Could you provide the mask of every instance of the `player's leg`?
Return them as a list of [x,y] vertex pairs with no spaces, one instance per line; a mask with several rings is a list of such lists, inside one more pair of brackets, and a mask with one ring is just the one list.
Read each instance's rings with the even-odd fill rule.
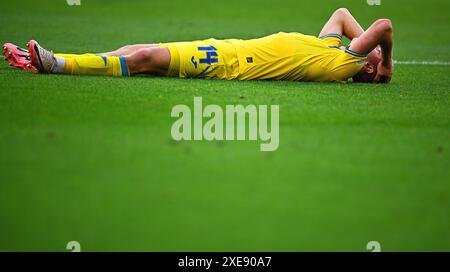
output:
[[93,75],[126,76],[131,76],[139,74],[148,74],[166,76],[170,65],[171,57],[169,49],[158,45],[154,45],[150,46],[147,45],[143,46],[135,46],[122,51],[120,52],[129,54],[117,55],[119,52],[109,56],[107,55],[96,55],[89,57],[79,57],[66,59],[63,73],[70,74]]
[[128,67],[130,75],[143,74],[149,74],[166,76],[167,75],[171,59],[170,51],[167,47],[159,46],[154,46],[150,47],[145,47],[141,48],[136,51],[124,56],[126,60]]
[[132,45],[127,45],[113,51],[94,54],[94,53],[75,54],[59,53],[55,53],[55,56],[60,57],[67,58],[71,58],[83,56],[89,57],[97,55],[108,56],[119,56],[128,55],[142,48],[158,47],[160,45],[158,44],[136,44]]
[[67,74],[90,75],[125,76],[134,75],[142,73],[160,75],[166,75],[170,64],[171,59],[168,47],[143,47],[130,54],[122,56],[106,56],[100,55],[68,57],[55,56],[52,52],[42,48],[36,41],[30,41],[28,50],[30,51],[31,64],[37,68],[41,73],[56,73]]
[[113,51],[100,53],[96,54],[91,53],[79,54],[74,54],[56,53],[55,56],[67,58],[79,57],[80,56],[93,56],[97,55],[110,56],[119,56],[128,55],[142,48],[158,47],[160,45],[158,44],[136,44],[132,45],[127,45]]
[[92,54],[77,55],[63,54],[56,54],[42,47],[36,42],[36,41],[32,40],[28,43],[28,49],[30,56],[32,66],[36,67],[39,72],[44,73],[69,74],[90,75],[126,76],[130,75],[129,74],[125,59],[124,57],[111,56],[104,56]]
[[132,45],[127,45],[120,48],[114,51],[109,52],[101,53],[101,55],[110,56],[118,56],[129,55],[143,48],[146,48],[159,47],[159,44],[136,44]]
[[336,34],[345,36],[351,40],[355,38],[360,36],[364,31],[364,30],[352,15],[346,8],[340,8],[335,11],[324,26],[322,30],[319,35],[320,38],[329,34]]

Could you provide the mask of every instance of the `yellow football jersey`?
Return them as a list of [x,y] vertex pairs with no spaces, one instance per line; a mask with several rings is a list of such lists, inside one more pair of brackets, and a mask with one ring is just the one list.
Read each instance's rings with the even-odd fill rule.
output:
[[224,40],[209,39],[201,41],[174,43],[160,44],[168,47],[171,53],[171,64],[169,70],[169,76],[190,77],[197,77],[246,80],[281,80],[327,82],[345,82],[361,70],[366,56],[341,47],[341,37],[336,34],[330,34],[319,38],[298,33],[287,33],[282,32],[262,38],[249,40],[230,39]]

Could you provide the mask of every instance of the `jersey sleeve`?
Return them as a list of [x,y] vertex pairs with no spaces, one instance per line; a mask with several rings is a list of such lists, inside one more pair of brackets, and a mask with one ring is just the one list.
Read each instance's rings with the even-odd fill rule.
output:
[[338,34],[327,34],[320,37],[319,38],[326,42],[329,46],[337,47],[341,46],[342,42],[342,36]]

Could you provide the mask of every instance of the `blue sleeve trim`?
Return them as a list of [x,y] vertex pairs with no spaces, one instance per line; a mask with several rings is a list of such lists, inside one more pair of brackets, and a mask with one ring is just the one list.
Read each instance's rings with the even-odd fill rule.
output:
[[321,38],[319,39],[332,38],[337,38],[341,40],[342,40],[342,36],[338,34],[327,34],[325,35],[324,35],[318,38]]
[[121,66],[122,74],[122,76],[126,77],[129,76],[128,68],[127,65],[126,60],[124,56],[120,56],[119,58]]
[[356,52],[352,50],[347,47],[345,50],[345,52],[351,55],[359,58],[363,58],[367,57],[367,54],[363,54]]

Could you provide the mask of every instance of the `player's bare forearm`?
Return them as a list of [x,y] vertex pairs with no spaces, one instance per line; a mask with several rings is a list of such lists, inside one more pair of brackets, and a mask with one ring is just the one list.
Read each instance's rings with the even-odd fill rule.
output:
[[393,29],[391,21],[388,19],[379,19],[372,24],[359,38],[354,40],[350,46],[350,49],[356,52],[363,54],[368,54],[378,46],[380,46],[382,55],[382,60],[378,63],[377,70],[377,74],[374,79],[373,82],[377,83],[380,82],[388,83],[392,77],[393,69],[392,61],[393,39]]
[[350,49],[356,52],[363,54],[368,54],[380,44],[382,51],[383,57],[386,61],[391,59],[392,55],[393,39],[393,33],[392,24],[389,19],[379,19],[372,24],[358,39],[354,40],[350,46]]
[[350,12],[345,8],[340,8],[335,11],[323,28],[319,36],[323,36],[327,34],[339,34],[345,36],[351,40],[355,38],[360,36],[364,31],[363,29]]
[[382,53],[382,62],[386,64],[391,64],[392,62],[393,41],[393,31],[391,23],[390,26],[387,31],[384,32],[384,34],[381,39],[380,44],[381,49]]
[[343,21],[344,27],[344,31],[343,35],[350,39],[351,40],[359,36],[365,31],[348,10],[347,9],[347,13]]
[[393,46],[393,32],[392,25],[389,20],[388,26],[385,31],[381,38],[380,45],[382,53],[382,59],[378,65],[378,69],[376,77],[374,78],[374,82],[377,83],[379,82],[386,83],[390,82],[392,76],[393,70],[392,56]]

